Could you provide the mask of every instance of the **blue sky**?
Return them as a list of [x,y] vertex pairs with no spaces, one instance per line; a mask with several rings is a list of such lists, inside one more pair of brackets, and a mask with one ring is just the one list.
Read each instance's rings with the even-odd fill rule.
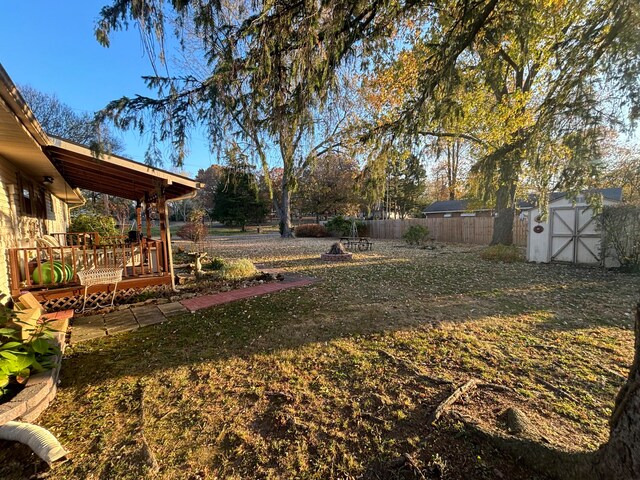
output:
[[[113,35],[110,48],[104,48],[95,40],[93,29],[100,10],[110,0],[68,0],[58,1],[30,0],[4,2],[0,19],[0,62],[14,82],[19,85],[28,84],[43,92],[57,95],[59,99],[78,111],[93,112],[105,106],[108,102],[124,95],[151,94],[146,88],[140,76],[152,73],[151,65],[143,50],[137,29],[133,28],[125,32],[118,32]],[[200,132],[195,132],[191,139],[189,156],[185,161],[184,169],[194,175],[199,168],[205,168],[215,162],[209,151],[208,143]],[[143,162],[147,141],[134,132],[119,133],[126,145],[125,156]]]

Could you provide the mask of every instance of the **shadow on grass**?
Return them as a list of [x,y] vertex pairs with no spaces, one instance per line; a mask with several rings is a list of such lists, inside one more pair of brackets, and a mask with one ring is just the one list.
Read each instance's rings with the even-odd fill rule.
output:
[[[62,374],[63,386],[90,384],[121,375],[145,375],[155,371],[198,362],[296,348],[307,344],[366,334],[392,332],[401,330],[427,328],[441,321],[464,323],[488,317],[527,315],[539,317],[535,327],[538,331],[580,329],[614,325],[626,329],[632,327],[629,319],[617,318],[616,309],[597,310],[621,298],[619,280],[633,282],[639,276],[618,277],[607,272],[563,266],[522,264],[508,267],[482,261],[470,266],[466,260],[455,262],[422,259],[422,263],[416,264],[403,257],[386,257],[359,254],[353,262],[326,264],[316,258],[301,254],[279,264],[298,273],[306,272],[318,274],[323,282],[310,287],[232,303],[176,318],[165,324],[81,345],[71,350],[64,363]],[[589,306],[578,319],[573,318],[582,298]]]
[[[458,323],[481,320],[490,316],[506,317],[523,315],[537,318],[533,329],[551,329],[586,328],[603,325],[601,319],[593,317],[574,326],[560,322],[541,300],[536,307],[514,293],[503,295],[493,290],[490,295],[480,295],[478,291],[463,295],[457,294],[438,297],[437,302],[425,298],[426,309],[407,310],[406,306],[399,308],[393,302],[383,301],[353,302],[337,305],[337,309],[331,309],[332,295],[336,295],[336,285],[326,279],[322,284],[232,303],[173,318],[163,324],[143,328],[139,330],[77,345],[68,351],[62,369],[62,387],[78,387],[125,375],[144,376],[159,370],[170,369],[199,362],[249,356],[302,347],[308,344],[330,342],[337,339],[417,329],[429,329],[443,321]],[[319,289],[319,295],[307,295],[306,288]],[[408,293],[406,299],[416,298],[413,293]],[[570,297],[573,292],[569,289],[564,291]]]

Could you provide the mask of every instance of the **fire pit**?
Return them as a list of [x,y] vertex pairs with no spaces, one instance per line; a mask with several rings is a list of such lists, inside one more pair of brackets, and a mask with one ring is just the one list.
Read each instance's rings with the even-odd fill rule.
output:
[[326,253],[321,253],[321,260],[328,261],[333,261],[337,262],[350,261],[352,258],[352,253],[346,251],[344,247],[340,242],[336,242],[331,246],[330,250]]

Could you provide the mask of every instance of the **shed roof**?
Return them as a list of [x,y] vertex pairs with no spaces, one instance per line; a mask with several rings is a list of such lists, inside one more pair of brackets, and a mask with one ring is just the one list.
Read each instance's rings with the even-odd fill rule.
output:
[[[622,201],[622,188],[618,187],[613,188],[609,188],[593,189],[585,190],[580,193],[587,195],[601,194],[605,198],[614,201]],[[566,192],[552,192],[550,195],[550,201],[553,202],[565,197],[569,194]]]
[[467,211],[467,207],[469,202],[468,200],[448,200],[444,201],[438,201],[434,202],[428,206],[423,210],[423,213],[445,213],[462,212]]

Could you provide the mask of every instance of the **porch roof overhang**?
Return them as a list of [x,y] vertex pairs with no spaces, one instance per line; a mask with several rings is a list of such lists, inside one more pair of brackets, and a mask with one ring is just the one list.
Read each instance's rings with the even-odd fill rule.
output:
[[49,138],[43,130],[18,90],[0,64],[0,156],[13,164],[17,170],[30,176],[37,180],[42,180],[45,176],[53,178],[53,183],[48,183],[46,187],[52,194],[69,204],[77,204],[85,202],[80,193],[75,191],[65,180],[52,164],[43,151],[43,147],[49,144]]
[[0,156],[15,165],[16,170],[26,174],[36,180],[44,181],[44,177],[51,177],[54,182],[46,182],[45,188],[57,197],[69,204],[83,204],[85,200],[77,188],[83,188],[93,191],[134,200],[154,199],[161,195],[168,200],[176,200],[186,196],[194,196],[200,184],[186,177],[138,163],[128,159],[112,155],[97,155],[88,148],[78,144],[46,134],[16,86],[0,63]]
[[133,200],[154,199],[161,196],[168,200],[176,200],[182,197],[195,195],[196,190],[202,186],[197,182],[186,177],[162,170],[114,155],[98,154],[85,147],[59,138],[51,137],[53,143],[44,150],[60,173],[73,188],[80,188]]

